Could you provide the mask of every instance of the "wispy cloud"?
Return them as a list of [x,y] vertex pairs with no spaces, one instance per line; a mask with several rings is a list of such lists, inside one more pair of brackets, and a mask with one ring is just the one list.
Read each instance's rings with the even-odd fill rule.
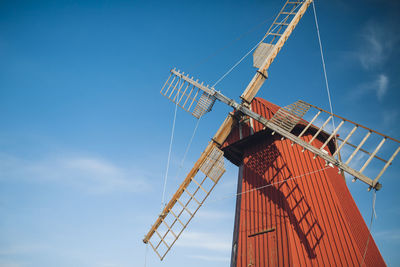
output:
[[103,194],[117,191],[136,192],[145,191],[149,189],[149,184],[145,181],[149,175],[140,170],[140,168],[132,168],[122,167],[104,159],[84,156],[62,157],[49,158],[38,160],[29,160],[2,154],[0,154],[0,180],[27,180],[35,182],[54,182],[70,184],[91,193]]
[[16,245],[5,247],[0,247],[0,256],[9,256],[25,254],[30,253],[37,253],[46,250],[48,250],[50,247],[46,245],[40,244],[18,244],[20,245]]
[[389,79],[387,75],[382,73],[375,77],[375,79],[371,81],[364,83],[360,85],[354,90],[350,93],[351,97],[354,98],[358,98],[367,95],[371,94],[375,94],[376,97],[379,102],[382,102],[384,97],[386,94],[388,90],[389,86]]
[[27,265],[20,262],[8,260],[4,260],[0,259],[0,266],[5,267],[18,267],[27,266]]
[[365,26],[362,31],[361,36],[361,45],[358,51],[358,58],[362,66],[366,69],[372,69],[380,66],[385,63],[390,56],[397,44],[399,40],[397,32],[398,30],[388,26],[384,23],[380,22],[370,21]]
[[377,232],[374,234],[375,238],[384,240],[389,241],[391,241],[400,242],[400,229],[392,229],[394,230],[383,231]]
[[387,76],[383,74],[380,74],[377,80],[377,88],[376,93],[379,100],[382,101],[383,96],[386,94],[388,87],[389,80]]

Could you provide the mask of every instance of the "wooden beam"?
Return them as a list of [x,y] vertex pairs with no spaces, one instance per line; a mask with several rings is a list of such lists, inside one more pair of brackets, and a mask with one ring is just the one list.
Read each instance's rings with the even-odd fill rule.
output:
[[266,59],[263,64],[259,69],[259,71],[255,75],[241,96],[242,100],[247,103],[251,103],[251,102],[263,84],[265,80],[259,72],[263,73],[267,71],[281,49],[306,11],[309,5],[311,4],[312,0],[306,0],[302,5],[276,44]]
[[150,239],[164,219],[168,214],[190,183],[195,176],[206,159],[208,155],[214,147],[219,147],[223,143],[230,133],[233,126],[233,119],[231,115],[229,115],[222,124],[213,138],[214,141],[210,142],[199,158],[178,189],[169,202],[164,208],[162,212],[157,219],[143,240],[144,243],[148,243]]

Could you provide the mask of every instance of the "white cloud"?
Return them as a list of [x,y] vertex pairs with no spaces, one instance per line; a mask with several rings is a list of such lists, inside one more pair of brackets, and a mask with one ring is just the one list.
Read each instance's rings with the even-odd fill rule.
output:
[[0,266],[3,267],[18,267],[27,266],[27,265],[20,262],[5,260],[0,259]]
[[366,25],[362,31],[361,38],[361,46],[358,50],[357,55],[360,62],[362,66],[366,69],[372,69],[380,66],[386,62],[396,45],[399,40],[398,34],[392,31],[397,31],[388,26],[383,23],[379,23],[372,21],[366,24]]
[[383,239],[383,240],[399,242],[400,240],[400,229],[392,229],[394,230],[383,231],[377,232],[374,234],[375,238],[379,239]]
[[375,94],[379,102],[383,102],[382,101],[388,90],[389,83],[389,79],[387,75],[382,73],[383,74],[378,75],[375,79],[369,82],[362,84],[356,89],[351,92],[351,96],[354,98],[358,98],[365,95],[371,94]]
[[32,253],[37,253],[46,250],[47,250],[51,247],[41,244],[19,244],[21,245],[16,245],[5,247],[0,247],[0,256],[9,256],[25,254]]
[[66,183],[84,190],[90,193],[104,194],[117,191],[134,192],[147,191],[149,186],[145,179],[150,175],[145,173],[139,168],[130,168],[118,166],[112,162],[102,159],[82,156],[50,158],[38,160],[28,160],[7,155],[0,154],[0,180],[27,180],[35,182],[51,182]]
[[377,80],[377,86],[378,84],[376,91],[376,95],[377,93],[378,100],[382,101],[383,96],[386,94],[388,87],[389,80],[387,76],[383,74],[380,74]]

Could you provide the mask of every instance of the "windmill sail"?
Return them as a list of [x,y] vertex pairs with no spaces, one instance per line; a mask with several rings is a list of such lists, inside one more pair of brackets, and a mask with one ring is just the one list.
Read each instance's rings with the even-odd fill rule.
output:
[[190,178],[189,184],[182,188],[182,194],[174,199],[175,203],[166,214],[162,214],[161,224],[153,232],[157,235],[153,235],[148,239],[145,242],[150,244],[153,249],[159,257],[162,260],[187,226],[198,210],[203,204],[205,200],[209,195],[225,171],[223,156],[223,152],[214,145],[199,168],[201,172]]
[[[271,130],[273,134],[276,132],[282,136],[303,147],[303,151],[308,150],[315,154],[314,158],[318,156],[326,160],[327,164],[331,164],[369,185],[369,189],[373,188],[378,190],[382,187],[378,181],[400,151],[400,141],[342,117],[331,113],[306,102],[300,100],[288,107],[282,108],[277,111],[270,121],[265,118],[244,107],[240,107],[242,112]],[[299,120],[311,109],[316,113],[308,123]],[[366,175],[367,168],[373,160],[375,162],[374,166],[375,176]],[[312,138],[307,142],[301,138],[311,128],[314,132]],[[316,145],[314,141],[323,135],[327,138],[321,147]],[[303,124],[303,130],[300,132],[291,132],[297,123]],[[335,118],[341,122],[336,126],[329,124]],[[328,145],[332,143],[336,145],[330,150],[331,154],[327,149]],[[345,159],[340,156],[342,151],[345,151],[346,157]],[[372,150],[369,151],[363,148],[367,146]],[[377,167],[377,163],[382,163],[381,168]],[[351,138],[355,140],[355,144],[350,142]],[[387,158],[378,156],[379,152]],[[338,137],[343,133],[344,139]]]
[[[223,160],[223,152],[218,148],[219,144],[223,143],[231,131],[233,124],[233,118],[229,115],[215,135],[212,142],[210,142],[169,202],[165,207],[143,240],[144,243],[150,244],[158,256],[162,260],[169,251],[193,217],[209,195],[225,171]],[[203,175],[199,174],[200,170]]]
[[214,106],[215,98],[211,93],[213,91],[204,86],[191,78],[187,74],[186,76],[178,70],[172,69],[170,75],[160,92],[163,95],[186,111],[192,114],[194,117],[199,118],[203,116],[207,112],[211,111],[213,104]]

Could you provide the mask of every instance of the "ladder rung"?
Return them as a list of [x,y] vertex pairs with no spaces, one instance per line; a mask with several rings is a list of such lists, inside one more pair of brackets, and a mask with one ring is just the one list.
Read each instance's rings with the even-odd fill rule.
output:
[[363,166],[360,170],[359,172],[362,173],[368,165],[370,162],[375,156],[382,146],[383,144],[387,139],[385,136],[378,145],[374,151],[370,156]]
[[208,193],[208,191],[206,191],[193,177],[192,180],[193,181],[198,185],[199,189],[200,187],[207,195]]
[[278,36],[282,36],[282,34],[276,33],[269,33],[269,35]]
[[176,219],[176,220],[180,222],[180,223],[184,228],[185,225],[179,218],[172,210],[172,208],[170,211]]
[[333,117],[334,116],[329,116],[327,120],[324,123],[318,130],[308,143],[311,144],[317,137],[323,129]]
[[[339,153],[342,148],[347,142],[354,133],[358,128],[358,125],[355,125],[353,128],[344,140],[338,139],[343,142],[342,143],[339,147],[339,149],[338,147],[333,155],[333,157],[337,154]],[[349,143],[347,144],[349,144],[355,148],[357,147]]]
[[194,215],[187,209],[186,205],[184,205],[178,198],[177,201],[183,208],[185,210],[192,216]]
[[289,15],[294,15],[297,13],[295,12],[283,12],[280,14]]
[[350,157],[349,157],[345,163],[347,165],[349,165],[350,162],[357,153],[359,150],[363,145],[369,137],[370,136],[372,132],[370,131],[368,131],[364,138],[362,140],[357,147],[353,152]]
[[273,24],[279,25],[288,26],[289,24],[290,23],[285,23],[281,22],[281,23],[274,22]]
[[287,4],[300,4],[304,2],[302,2],[287,2]]
[[303,135],[308,129],[317,118],[320,115],[321,111],[319,110],[318,112],[308,124],[299,135],[298,138],[301,138]]
[[148,242],[151,246],[160,259],[164,258],[159,254],[157,250],[150,241],[150,239]]
[[161,242],[164,243],[164,244],[169,250],[170,246],[168,246],[168,245],[161,236],[158,232],[159,231],[155,230],[156,234],[158,235],[161,240],[155,248],[157,249],[161,243]]
[[392,155],[388,161],[377,176],[374,180],[375,184],[379,179],[386,170],[387,168],[391,163],[396,156],[400,151],[400,145],[397,149]]
[[202,205],[201,204],[194,196],[195,195],[192,195],[185,187],[184,190],[192,199],[196,201],[198,205]]
[[[177,235],[173,232],[171,228],[165,221],[166,220],[162,220],[162,221],[169,230],[169,232],[170,232],[175,236],[173,237],[177,238]],[[165,237],[166,236],[168,232],[164,235],[164,239]]]

